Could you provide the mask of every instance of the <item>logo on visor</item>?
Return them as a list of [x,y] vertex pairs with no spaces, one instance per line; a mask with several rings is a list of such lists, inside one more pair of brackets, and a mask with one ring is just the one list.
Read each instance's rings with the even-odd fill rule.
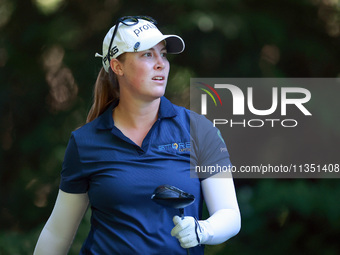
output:
[[136,42],[134,46],[134,52],[138,52],[136,51],[138,50],[140,46],[140,42]]
[[[112,57],[118,53],[119,51],[118,47],[116,46],[114,46],[110,51],[110,57]],[[108,59],[108,58],[107,54],[103,59],[104,65]]]
[[142,32],[143,34],[143,32],[148,30],[151,29],[158,28],[153,24],[149,23],[144,25],[139,27],[133,31],[136,36],[139,37]]

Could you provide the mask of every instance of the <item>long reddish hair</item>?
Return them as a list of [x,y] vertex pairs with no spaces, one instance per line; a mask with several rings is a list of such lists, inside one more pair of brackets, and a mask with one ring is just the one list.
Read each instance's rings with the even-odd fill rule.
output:
[[119,98],[119,85],[117,77],[110,67],[108,74],[103,67],[102,67],[99,73],[94,87],[93,98],[93,103],[87,117],[86,123],[91,122],[104,112],[108,107],[115,99]]

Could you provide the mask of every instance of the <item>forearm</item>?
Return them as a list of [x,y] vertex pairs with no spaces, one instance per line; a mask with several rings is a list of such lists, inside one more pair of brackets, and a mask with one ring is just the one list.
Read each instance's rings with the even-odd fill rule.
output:
[[53,211],[41,233],[35,248],[34,255],[60,255],[67,254],[78,228],[80,221],[81,221],[89,203],[87,194],[72,194],[66,193],[60,190]]
[[41,233],[37,243],[34,251],[34,255],[47,255],[45,254],[54,255],[66,255],[72,243],[73,239],[68,237],[63,237],[59,234],[52,230],[52,232],[49,228],[47,223]]
[[239,211],[235,209],[220,209],[211,216],[206,220],[199,221],[199,225],[201,226],[202,230],[202,237],[201,244],[215,245],[224,242],[237,234],[240,230],[241,224],[241,220]]

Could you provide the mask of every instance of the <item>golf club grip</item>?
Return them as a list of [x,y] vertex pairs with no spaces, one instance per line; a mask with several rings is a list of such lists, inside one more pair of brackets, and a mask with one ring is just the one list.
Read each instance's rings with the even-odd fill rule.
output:
[[184,208],[179,208],[180,216],[183,221],[184,218]]

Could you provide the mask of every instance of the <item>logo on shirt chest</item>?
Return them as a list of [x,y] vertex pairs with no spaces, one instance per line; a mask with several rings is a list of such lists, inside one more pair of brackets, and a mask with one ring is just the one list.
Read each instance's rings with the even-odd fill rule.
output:
[[163,151],[171,151],[186,152],[190,152],[191,147],[191,143],[189,142],[176,142],[172,143],[161,145],[158,146],[158,150]]

